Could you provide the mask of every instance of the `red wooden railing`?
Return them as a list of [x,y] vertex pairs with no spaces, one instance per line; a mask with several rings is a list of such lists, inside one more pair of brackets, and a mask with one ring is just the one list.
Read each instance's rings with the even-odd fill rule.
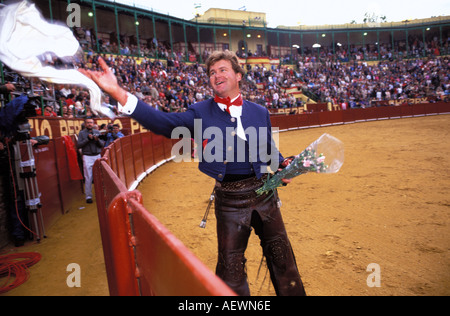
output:
[[102,158],[98,160],[94,166],[94,181],[102,240],[110,294],[127,296],[142,295],[177,295],[190,296],[221,295],[230,296],[235,293],[217,277],[147,210],[142,206],[142,197],[139,191],[129,191],[137,179],[142,179],[148,171],[170,158],[173,141],[149,132],[120,138],[107,148]]

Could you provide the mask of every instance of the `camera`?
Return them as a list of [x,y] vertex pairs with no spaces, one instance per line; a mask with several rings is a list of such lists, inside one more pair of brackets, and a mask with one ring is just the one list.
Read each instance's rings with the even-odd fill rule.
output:
[[[28,118],[37,116],[36,109],[41,105],[41,101],[39,96],[28,96],[23,94],[12,101],[0,109],[0,130],[4,136],[12,136],[16,142],[25,141],[30,139],[30,134],[32,130],[28,120]],[[49,140],[49,136],[40,136],[32,138],[37,141],[37,145],[41,145],[48,144]]]
[[16,136],[17,133],[22,134],[28,133],[31,129],[28,123],[27,117],[32,117],[36,116],[35,105],[35,101],[37,101],[32,98],[28,98],[24,93],[10,102],[4,106],[0,108],[0,130],[4,136]]
[[31,131],[32,131],[31,126],[28,121],[28,118],[35,117],[37,116],[36,112],[36,108],[40,106],[40,97],[28,97],[28,101],[24,104],[23,109],[15,118],[15,121],[17,125],[16,133],[14,136],[17,141],[21,141],[29,139]]
[[31,97],[24,95],[20,96],[22,97],[26,97],[27,98],[27,102],[23,105],[23,110],[15,117],[15,121],[20,125],[25,123],[28,122],[28,118],[37,116],[36,109],[36,108],[40,107],[40,98],[39,96],[35,96]]

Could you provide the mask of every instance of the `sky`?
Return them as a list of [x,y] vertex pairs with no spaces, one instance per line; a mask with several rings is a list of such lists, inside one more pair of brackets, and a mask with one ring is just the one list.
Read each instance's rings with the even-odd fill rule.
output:
[[343,24],[353,22],[362,23],[366,12],[374,13],[379,16],[386,16],[386,22],[396,22],[421,18],[429,18],[433,16],[441,16],[450,15],[450,0],[338,0],[321,0],[317,1],[311,0],[278,0],[274,1],[252,0],[166,0],[162,1],[140,0],[115,0],[119,2],[142,7],[161,13],[188,20],[194,18],[195,6],[202,5],[198,10],[202,13],[210,8],[217,8],[239,10],[244,8],[248,11],[265,12],[268,26],[274,28],[280,25],[289,26],[308,25]]

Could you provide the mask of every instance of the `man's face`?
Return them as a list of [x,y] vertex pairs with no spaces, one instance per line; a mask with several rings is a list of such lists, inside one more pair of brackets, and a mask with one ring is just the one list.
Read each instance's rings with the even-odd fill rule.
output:
[[220,60],[214,64],[210,68],[209,77],[211,86],[217,96],[224,98],[228,97],[232,98],[236,97],[239,93],[239,83],[242,79],[242,75],[239,73],[235,73],[233,69],[230,61],[226,60]]
[[86,119],[88,120],[85,120],[85,125],[86,129],[91,130],[93,128],[94,124],[94,120],[90,119]]

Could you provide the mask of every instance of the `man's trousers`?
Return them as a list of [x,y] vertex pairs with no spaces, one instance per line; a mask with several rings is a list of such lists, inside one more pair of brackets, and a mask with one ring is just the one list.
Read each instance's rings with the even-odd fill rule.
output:
[[264,180],[253,177],[241,181],[221,183],[216,183],[215,196],[215,211],[217,222],[218,252],[218,261],[216,269],[216,274],[239,295],[250,295],[245,265],[246,261],[244,254],[252,228],[252,226],[260,239],[262,248],[276,293],[281,296],[294,295],[306,295],[296,264],[295,258],[287,235],[278,204],[278,195],[276,190],[272,196],[264,194],[258,197],[255,190],[262,186]]
[[97,159],[101,158],[100,154],[94,156],[84,155],[83,156],[83,170],[85,181],[85,193],[86,199],[92,199],[93,195],[92,193],[93,173],[93,168],[94,164]]

